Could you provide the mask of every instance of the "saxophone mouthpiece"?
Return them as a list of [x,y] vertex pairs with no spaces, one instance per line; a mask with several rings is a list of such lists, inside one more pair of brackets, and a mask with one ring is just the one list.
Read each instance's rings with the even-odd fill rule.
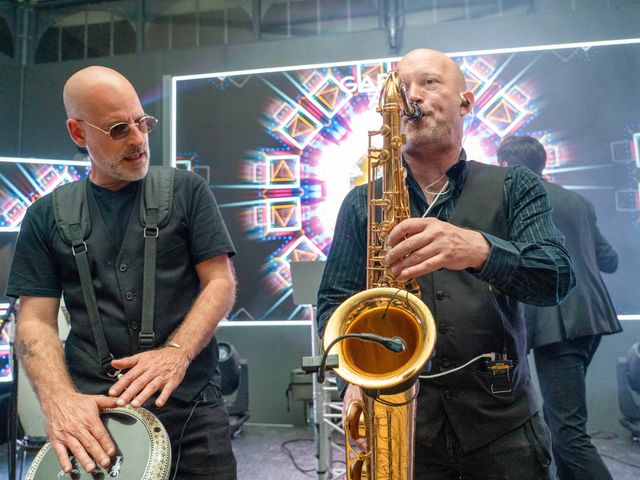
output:
[[404,113],[408,120],[412,121],[416,121],[420,120],[423,116],[423,112],[420,107],[417,103],[409,103],[410,108],[411,109]]

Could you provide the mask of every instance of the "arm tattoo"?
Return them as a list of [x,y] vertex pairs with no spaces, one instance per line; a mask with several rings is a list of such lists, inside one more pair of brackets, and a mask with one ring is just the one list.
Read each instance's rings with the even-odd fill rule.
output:
[[36,339],[31,339],[33,340],[25,341],[23,340],[19,342],[18,347],[18,351],[20,356],[23,360],[25,359],[32,358],[36,357],[35,345],[37,341]]

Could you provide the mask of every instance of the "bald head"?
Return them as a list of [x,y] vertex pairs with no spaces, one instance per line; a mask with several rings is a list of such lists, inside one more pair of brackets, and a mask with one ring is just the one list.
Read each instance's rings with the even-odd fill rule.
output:
[[124,102],[133,101],[139,105],[139,100],[133,86],[123,75],[112,69],[100,66],[90,66],[75,73],[67,80],[63,92],[63,99],[68,118],[90,118],[104,113]]
[[424,48],[409,51],[398,63],[398,71],[419,69],[426,70],[436,69],[446,74],[449,80],[453,82],[458,91],[464,91],[467,89],[464,74],[453,60],[441,52]]

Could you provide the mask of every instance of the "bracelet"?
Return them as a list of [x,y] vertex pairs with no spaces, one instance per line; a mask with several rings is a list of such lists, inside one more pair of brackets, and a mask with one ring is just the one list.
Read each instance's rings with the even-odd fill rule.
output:
[[[181,345],[176,342],[171,342],[167,344],[166,343],[165,347],[168,347],[180,349],[184,350],[184,349]],[[189,363],[191,362],[191,355],[187,352],[185,352],[187,356]]]

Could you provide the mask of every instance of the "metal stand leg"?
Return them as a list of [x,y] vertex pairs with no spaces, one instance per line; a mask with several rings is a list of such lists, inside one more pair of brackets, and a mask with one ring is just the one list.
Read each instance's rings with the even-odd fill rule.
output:
[[[342,427],[342,402],[332,402],[332,393],[336,393],[335,378],[334,373],[328,373],[325,384],[318,383],[316,374],[314,374],[313,389],[313,414],[317,464],[316,471],[318,480],[328,480],[342,478],[345,472],[344,468],[333,469],[333,448],[332,435],[335,430],[345,436]],[[322,352],[320,340],[317,334],[315,310],[314,307],[312,327],[312,350],[316,356]]]
[[[331,448],[324,419],[325,409],[325,404],[328,400],[322,384],[317,381],[317,374],[313,374],[313,408],[314,430],[316,450],[316,471],[318,480],[330,480],[331,456]],[[314,306],[312,317],[313,317],[311,334],[312,351],[314,355],[319,354],[322,350],[317,331],[316,310]]]
[[325,422],[325,405],[328,401],[328,394],[320,383],[318,383],[316,375],[314,373],[313,393],[315,437],[317,464],[316,471],[318,480],[327,480],[331,478],[331,453],[330,432]]

